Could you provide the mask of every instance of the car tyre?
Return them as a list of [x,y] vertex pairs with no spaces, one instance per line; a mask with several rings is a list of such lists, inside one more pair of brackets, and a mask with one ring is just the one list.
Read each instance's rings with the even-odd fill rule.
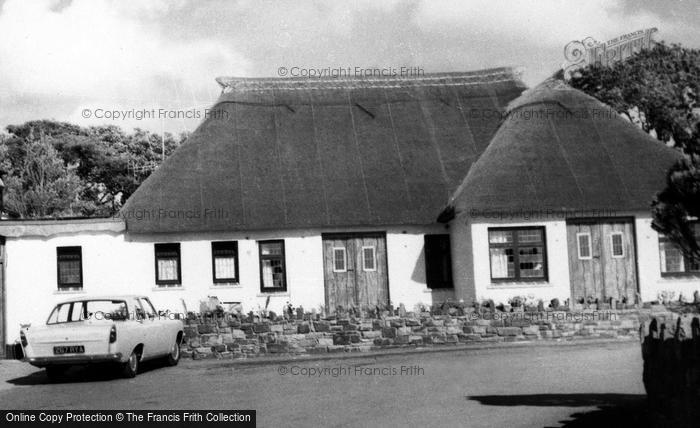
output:
[[46,373],[48,378],[51,382],[55,382],[59,381],[63,379],[67,368],[59,366],[46,366]]
[[168,355],[166,360],[168,365],[171,366],[176,366],[178,363],[181,355],[180,348],[180,344],[178,340],[176,340],[173,345],[171,349],[171,351]]
[[134,378],[138,372],[139,364],[139,354],[134,350],[130,355],[129,359],[124,363],[122,365],[122,370],[121,368],[122,375],[126,378]]

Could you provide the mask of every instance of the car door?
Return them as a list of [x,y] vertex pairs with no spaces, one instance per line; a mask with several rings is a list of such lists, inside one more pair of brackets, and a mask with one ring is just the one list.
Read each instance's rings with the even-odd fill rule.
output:
[[149,357],[163,355],[169,353],[169,347],[166,340],[167,338],[163,323],[155,309],[148,298],[143,297],[138,299],[145,315],[144,323],[146,334],[147,342],[144,347],[149,346]]
[[143,348],[142,359],[147,359],[152,358],[158,354],[157,348],[154,344],[154,338],[153,319],[147,311],[140,298],[134,299],[135,305],[135,317],[137,324],[137,330],[139,334],[141,343],[143,343]]

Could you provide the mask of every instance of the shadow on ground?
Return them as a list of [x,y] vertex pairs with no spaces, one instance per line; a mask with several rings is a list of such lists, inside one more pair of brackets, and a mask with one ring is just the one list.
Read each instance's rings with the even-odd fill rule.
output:
[[[120,369],[113,365],[99,365],[95,365],[82,367],[77,365],[69,368],[61,379],[52,381],[46,376],[46,370],[41,369],[25,376],[8,380],[7,382],[14,385],[23,386],[68,383],[99,382],[123,379],[120,373]],[[141,363],[139,370],[139,375],[152,371],[165,368],[163,363],[158,361],[148,361]]]
[[543,407],[557,406],[562,407],[598,407],[594,410],[578,412],[571,414],[568,419],[558,422],[564,427],[587,427],[592,426],[605,427],[609,426],[624,427],[651,427],[647,407],[646,395],[598,393],[589,393],[587,394],[542,394],[520,395],[500,395],[466,396],[468,400],[477,401],[483,405],[492,406],[520,406]]

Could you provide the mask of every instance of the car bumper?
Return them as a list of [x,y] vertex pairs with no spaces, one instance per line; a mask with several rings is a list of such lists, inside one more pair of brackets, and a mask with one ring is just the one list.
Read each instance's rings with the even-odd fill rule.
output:
[[37,367],[44,367],[52,365],[77,365],[99,363],[108,363],[121,362],[123,358],[122,353],[116,353],[112,354],[84,355],[68,355],[41,357],[31,357],[23,359],[30,364]]

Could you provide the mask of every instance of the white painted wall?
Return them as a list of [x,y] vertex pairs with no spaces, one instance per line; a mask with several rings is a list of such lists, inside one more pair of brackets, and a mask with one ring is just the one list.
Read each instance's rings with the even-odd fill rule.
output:
[[[8,344],[17,338],[20,323],[44,323],[50,310],[57,302],[80,295],[119,294],[147,294],[158,309],[183,312],[182,298],[190,311],[199,311],[199,302],[209,296],[217,296],[221,302],[241,302],[246,312],[263,306],[270,295],[270,309],[280,313],[287,301],[310,310],[325,304],[321,233],[346,231],[386,231],[390,298],[395,305],[403,303],[409,311],[418,303],[430,304],[454,297],[452,290],[431,292],[425,284],[424,233],[446,233],[444,226],[371,228],[270,232],[146,235],[131,236],[120,232],[98,230],[93,223],[92,232],[62,228],[55,233],[42,229],[43,236],[32,235],[30,227],[22,231],[23,236],[6,238],[7,261],[6,268]],[[287,293],[261,293],[257,240],[285,239]],[[232,286],[213,285],[211,268],[211,241],[238,240],[239,262],[239,284]],[[154,243],[179,242],[181,249],[182,288],[157,288],[155,281]],[[81,246],[83,258],[83,289],[79,292],[57,292],[56,248],[60,246]]]
[[[543,222],[515,222],[471,223],[472,245],[472,251],[474,255],[474,282],[475,292],[478,299],[492,299],[497,303],[507,303],[509,298],[516,296],[527,296],[531,299],[543,299],[546,304],[553,298],[558,298],[562,302],[570,297],[570,288],[567,245],[566,225],[565,221],[547,221]],[[548,280],[535,282],[491,282],[488,235],[488,227],[518,227],[521,226],[545,226]]]
[[[506,303],[509,298],[518,295],[532,296],[536,299],[543,299],[546,303],[553,298],[559,298],[561,302],[570,297],[570,284],[566,227],[565,221],[541,221],[513,222],[503,221],[485,222],[473,221],[464,215],[450,222],[451,238],[453,245],[453,264],[455,272],[455,288],[458,298],[465,295],[465,301],[469,301],[474,294],[478,299],[492,299],[497,303]],[[490,270],[488,236],[488,227],[516,227],[519,226],[545,226],[547,243],[548,281],[533,283],[492,283],[490,279]],[[661,277],[658,243],[658,233],[651,228],[651,216],[649,212],[625,212],[617,215],[635,217],[635,229],[637,244],[638,281],[643,301],[656,300],[659,292],[666,290],[675,292],[677,298],[680,293],[691,299],[693,292],[700,289],[700,277]]]
[[433,303],[438,303],[455,299],[454,289],[434,290],[429,289],[426,284],[424,242],[425,233],[445,234],[450,233],[443,226],[437,225],[431,228],[423,228],[411,227],[390,230],[387,234],[388,274],[391,301],[396,307],[402,302],[410,312],[419,303],[429,306]]
[[638,246],[638,266],[640,289],[643,301],[650,301],[657,300],[658,294],[663,291],[673,291],[677,299],[681,294],[688,299],[692,299],[694,291],[700,290],[700,276],[684,277],[661,277],[661,261],[659,251],[659,237],[657,232],[651,228],[651,215],[647,213],[641,213],[636,216],[635,224]]

